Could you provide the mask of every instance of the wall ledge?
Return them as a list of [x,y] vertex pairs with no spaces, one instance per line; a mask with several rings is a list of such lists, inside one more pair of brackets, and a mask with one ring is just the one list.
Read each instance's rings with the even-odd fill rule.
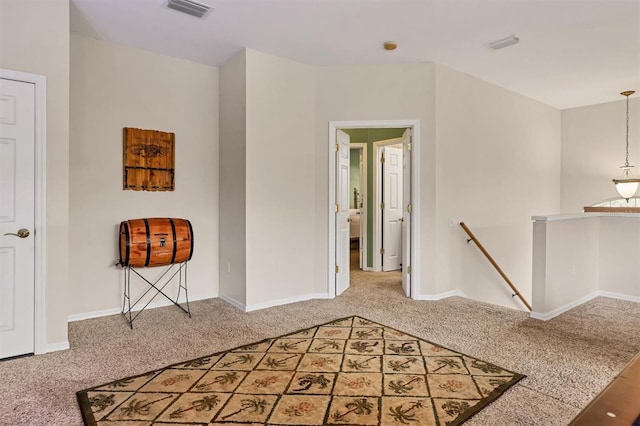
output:
[[584,213],[562,214],[550,215],[532,216],[531,219],[535,222],[551,222],[569,220],[592,218],[607,217],[614,217],[633,218],[640,219],[640,214],[634,213],[622,213],[602,212],[594,213]]

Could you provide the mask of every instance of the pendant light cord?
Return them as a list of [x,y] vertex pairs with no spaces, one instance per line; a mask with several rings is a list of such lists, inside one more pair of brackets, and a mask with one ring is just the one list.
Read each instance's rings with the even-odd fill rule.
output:
[[626,154],[625,167],[629,168],[629,95],[626,95]]

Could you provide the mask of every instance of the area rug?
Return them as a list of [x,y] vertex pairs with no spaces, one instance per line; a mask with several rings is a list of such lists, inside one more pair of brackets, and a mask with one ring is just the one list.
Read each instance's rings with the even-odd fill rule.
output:
[[525,376],[451,350],[395,329],[357,316],[353,316],[178,364],[80,391],[77,395],[85,424],[110,426],[193,425],[227,425],[231,424],[276,425],[459,425],[493,401]]

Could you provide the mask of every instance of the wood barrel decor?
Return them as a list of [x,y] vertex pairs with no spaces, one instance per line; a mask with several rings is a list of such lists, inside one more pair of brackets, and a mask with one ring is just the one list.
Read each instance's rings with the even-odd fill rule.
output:
[[121,222],[119,236],[120,262],[121,266],[145,267],[167,265],[188,261],[192,258],[194,244],[192,227],[189,220],[174,218],[145,218],[129,220]]

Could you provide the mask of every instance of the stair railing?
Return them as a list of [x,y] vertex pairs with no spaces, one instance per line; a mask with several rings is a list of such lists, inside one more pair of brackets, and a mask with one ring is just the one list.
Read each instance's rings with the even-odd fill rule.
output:
[[472,240],[479,249],[485,256],[513,291],[512,297],[518,296],[521,301],[528,309],[529,311],[533,310],[531,306],[524,298],[492,257],[478,240],[468,227],[463,222],[458,223],[464,230],[470,238],[466,240],[468,245]]

